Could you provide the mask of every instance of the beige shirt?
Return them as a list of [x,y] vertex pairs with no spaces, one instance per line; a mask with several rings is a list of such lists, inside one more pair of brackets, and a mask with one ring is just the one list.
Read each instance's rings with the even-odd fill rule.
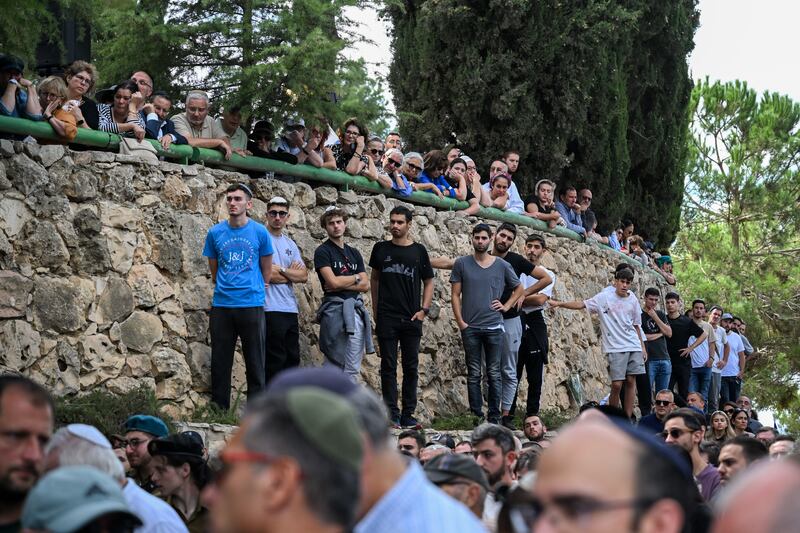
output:
[[[243,129],[238,126],[233,135],[228,135],[231,143],[232,149],[240,149],[245,150],[247,147],[248,138],[247,135]],[[222,125],[221,118],[217,118],[215,122],[218,127],[224,132],[224,129]]]
[[172,117],[176,131],[187,138],[214,139],[220,139],[229,137],[222,128],[215,120],[208,116],[205,118],[201,128],[197,128],[189,122],[186,113],[181,113]]

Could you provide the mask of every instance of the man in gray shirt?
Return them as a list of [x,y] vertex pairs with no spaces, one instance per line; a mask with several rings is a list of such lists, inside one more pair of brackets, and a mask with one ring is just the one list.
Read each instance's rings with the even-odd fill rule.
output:
[[[503,313],[508,311],[523,294],[523,289],[510,264],[487,253],[492,237],[492,229],[486,224],[482,223],[475,226],[472,231],[473,255],[460,257],[454,261],[450,279],[452,286],[452,308],[458,326],[461,331],[468,372],[468,395],[470,410],[477,419],[476,425],[483,421],[483,401],[481,391],[481,355],[485,353],[485,360],[489,385],[488,406],[488,422],[496,424],[500,422],[501,383],[500,360],[504,337]],[[500,299],[506,286],[514,288],[507,301],[503,303]]]

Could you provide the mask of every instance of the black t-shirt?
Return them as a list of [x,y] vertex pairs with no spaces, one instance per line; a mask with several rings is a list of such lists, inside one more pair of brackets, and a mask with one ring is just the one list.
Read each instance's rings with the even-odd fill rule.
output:
[[[520,277],[522,273],[531,276],[536,266],[519,254],[509,251],[502,259],[509,263],[517,276]],[[505,303],[511,295],[515,287],[509,287],[507,284],[500,299],[502,303]],[[519,313],[515,305],[507,312],[503,314],[503,319],[510,319],[519,316]]]
[[554,209],[553,207],[549,207],[545,208],[541,204],[538,197],[534,194],[530,195],[524,200],[525,208],[527,211],[527,206],[531,203],[536,204],[539,213],[546,214],[551,213]]
[[691,336],[700,337],[705,331],[690,318],[684,315],[680,315],[677,319],[669,318],[669,323],[672,330],[672,335],[667,340],[668,351],[673,364],[678,364],[691,365],[691,357],[681,357],[680,351],[688,346],[688,341]]
[[[320,273],[320,269],[324,267],[330,267],[336,276],[351,276],[356,274],[365,272],[365,268],[362,256],[359,251],[345,244],[343,249],[332,242],[329,239],[324,242],[315,250],[314,257],[314,263],[317,274],[321,284],[324,289],[325,285],[324,279]],[[352,298],[361,294],[357,291],[346,290],[330,292],[325,289],[325,293],[335,295],[344,298]]]
[[389,241],[383,241],[378,243],[373,247],[369,261],[369,266],[380,271],[378,290],[377,312],[376,321],[388,319],[393,320],[408,320],[421,309],[421,300],[422,280],[431,279],[434,275],[426,248],[422,244],[414,243],[407,246],[396,245]]
[[[665,360],[670,359],[669,353],[667,347],[666,337],[663,336],[653,341],[646,341],[645,343],[649,360]],[[643,311],[641,317],[643,334],[656,334],[661,332],[656,323],[647,313]],[[666,324],[668,321],[667,317],[662,311],[656,310],[659,319]]]

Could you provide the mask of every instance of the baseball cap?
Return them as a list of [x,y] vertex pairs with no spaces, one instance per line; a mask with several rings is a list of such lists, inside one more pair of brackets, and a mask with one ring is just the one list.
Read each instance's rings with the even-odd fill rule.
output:
[[30,492],[24,506],[21,519],[23,528],[49,531],[53,533],[70,533],[79,530],[95,519],[109,513],[122,513],[131,517],[137,525],[141,525],[139,518],[133,514],[127,504],[119,484],[108,475],[94,467],[83,466],[66,466],[55,469],[43,477]]
[[124,425],[125,432],[134,431],[139,431],[153,435],[156,437],[161,438],[166,437],[169,433],[167,425],[159,418],[149,415],[133,415],[127,419]]
[[202,440],[199,441],[192,436],[184,433],[168,435],[167,437],[151,440],[148,444],[148,451],[151,456],[155,456],[159,455],[189,460],[203,460],[203,447]]
[[108,449],[112,449],[112,446],[109,440],[96,428],[90,425],[77,423],[67,425],[66,428],[69,433],[75,436],[92,443],[100,447]]
[[355,410],[345,399],[336,394],[318,387],[304,386],[293,388],[286,393],[287,408],[293,420],[303,435],[308,439],[309,443],[328,459],[356,471],[360,469],[363,456],[362,435]]
[[725,313],[721,316],[721,320],[733,320],[734,316],[730,313]]
[[478,484],[486,490],[489,490],[488,482],[484,473],[474,459],[460,454],[449,454],[436,456],[425,464],[424,469],[427,476],[430,481],[435,484],[446,483],[461,478],[469,480]]
[[253,140],[258,133],[267,133],[273,136],[275,129],[271,122],[266,120],[262,120],[256,122],[253,127],[250,137]]
[[269,383],[266,390],[267,395],[283,394],[293,388],[307,386],[316,387],[340,396],[347,396],[358,388],[358,385],[351,380],[342,371],[326,367],[295,367],[280,372]]
[[284,127],[291,127],[298,126],[305,127],[305,124],[304,119],[295,117],[290,117],[286,119],[284,123]]

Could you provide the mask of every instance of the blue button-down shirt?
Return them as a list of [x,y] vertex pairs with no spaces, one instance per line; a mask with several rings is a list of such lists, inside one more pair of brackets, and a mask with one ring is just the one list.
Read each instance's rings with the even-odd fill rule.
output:
[[420,466],[415,462],[410,462],[405,473],[392,488],[389,492],[385,494],[360,522],[355,526],[354,533],[485,533],[486,529],[474,514],[464,505],[447,495],[428,480]]
[[555,205],[557,211],[566,222],[566,227],[571,230],[581,235],[585,235],[586,231],[583,225],[580,214],[566,206],[563,202],[557,201]]

